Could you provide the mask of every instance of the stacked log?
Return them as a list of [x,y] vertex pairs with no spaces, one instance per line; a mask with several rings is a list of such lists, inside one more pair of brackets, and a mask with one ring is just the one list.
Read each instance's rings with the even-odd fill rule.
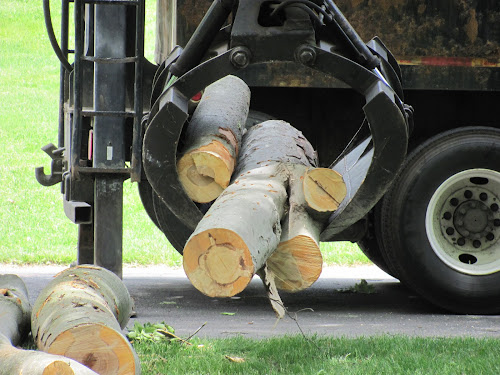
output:
[[[252,127],[243,138],[242,149],[233,181],[213,204],[188,240],[184,249],[184,269],[192,284],[204,294],[214,297],[229,297],[241,292],[259,270],[263,270],[263,278],[270,294],[276,281],[277,288],[294,291],[308,287],[318,278],[322,267],[322,259],[319,247],[319,235],[325,218],[324,214],[334,210],[346,194],[342,183],[336,188],[321,185],[333,180],[343,180],[335,172],[317,167],[317,154],[302,133],[284,121],[270,120]],[[318,218],[311,216],[307,210],[319,212]]]
[[235,165],[249,110],[250,98],[250,91],[245,82],[234,76],[229,75],[215,82],[206,88],[202,97],[186,129],[185,145],[178,162],[177,167],[179,179],[189,197],[194,201],[200,203],[207,203],[216,199],[229,184]]
[[31,306],[29,302],[26,286],[20,278],[14,275],[0,275],[0,375],[11,375],[15,374],[32,375],[96,375],[96,373],[83,365],[70,359],[60,356],[51,355],[46,353],[29,350],[23,350],[15,347],[26,338],[30,327]]
[[43,289],[35,303],[31,317],[33,337],[39,349],[48,353],[60,355],[74,359],[100,374],[140,374],[139,360],[131,345],[121,332],[129,320],[132,308],[131,298],[122,281],[113,273],[100,267],[90,266],[78,266],[61,272]]
[[290,292],[296,292],[310,287],[320,276],[322,269],[322,257],[319,244],[319,237],[325,220],[330,213],[336,210],[347,193],[341,176],[335,171],[324,168],[313,168],[303,165],[294,165],[291,171],[289,182],[289,206],[288,211],[282,223],[283,230],[280,242],[276,250],[268,260],[267,265],[274,274],[276,279],[276,285],[278,289]]

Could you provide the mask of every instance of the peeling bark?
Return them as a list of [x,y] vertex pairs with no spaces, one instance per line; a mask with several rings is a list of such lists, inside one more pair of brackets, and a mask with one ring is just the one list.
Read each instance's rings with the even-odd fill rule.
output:
[[140,365],[137,355],[128,341],[121,332],[129,320],[132,306],[130,296],[122,281],[113,273],[100,267],[92,266],[79,266],[65,270],[58,274],[40,294],[34,306],[32,314],[32,330],[34,339],[39,349],[52,354],[63,355],[84,364],[99,374],[140,374]]
[[26,337],[30,326],[31,306],[29,303],[27,290],[22,280],[18,277],[14,275],[0,275],[0,375],[12,375],[16,374],[31,375],[91,375],[96,373],[88,368],[77,362],[67,358],[60,356],[51,355],[46,353],[19,349],[15,347]]

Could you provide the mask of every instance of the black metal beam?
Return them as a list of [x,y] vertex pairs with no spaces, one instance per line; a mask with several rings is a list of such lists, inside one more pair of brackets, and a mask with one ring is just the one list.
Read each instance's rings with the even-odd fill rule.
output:
[[[112,271],[121,278],[122,274],[123,177],[111,175],[96,175],[94,186],[94,255],[96,264]],[[120,5],[99,4],[95,6],[95,58],[126,58],[126,44],[127,27],[126,6]],[[93,126],[93,168],[124,168],[126,158],[125,145],[125,121],[124,117],[102,116],[95,116]],[[125,111],[126,89],[126,68],[123,63],[107,64],[102,64],[96,61],[94,79],[94,111]]]

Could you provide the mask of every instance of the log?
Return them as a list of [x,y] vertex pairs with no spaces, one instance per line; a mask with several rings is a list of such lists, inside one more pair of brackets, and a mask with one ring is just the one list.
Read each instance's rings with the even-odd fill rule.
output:
[[0,275],[0,375],[11,375],[15,374],[32,375],[91,375],[96,373],[79,363],[70,359],[41,352],[19,349],[15,347],[26,337],[30,327],[31,306],[29,302],[28,295],[24,282],[17,275]]
[[289,208],[282,223],[283,229],[280,242],[276,250],[268,260],[267,265],[270,271],[274,274],[276,287],[287,292],[296,292],[310,287],[321,275],[323,260],[319,245],[319,237],[323,224],[309,215],[308,208],[304,195],[303,182],[310,167],[302,165],[294,165],[291,171],[289,193]]
[[250,91],[245,82],[238,78],[230,75],[215,82],[206,88],[203,97],[198,105],[186,130],[185,145],[177,164],[179,179],[187,194],[194,201],[200,203],[207,203],[216,199],[229,184],[235,165],[249,110],[250,96]]
[[285,210],[290,166],[295,164],[316,165],[317,155],[312,147],[299,131],[283,121],[271,120],[252,127],[244,137],[235,180],[215,202],[202,219],[185,245],[183,263],[185,272],[194,286],[204,294],[214,297],[229,297],[241,292],[248,284],[256,272],[264,266],[268,258],[277,247],[281,237],[281,220]]
[[33,337],[38,348],[48,353],[67,356],[83,364],[100,374],[140,374],[140,366],[138,358],[130,343],[121,332],[129,320],[132,308],[131,298],[123,282],[113,273],[103,268],[95,266],[78,266],[61,272],[43,289],[35,303],[31,317]]
[[336,210],[347,194],[347,190],[342,176],[337,172],[331,169],[325,168],[310,168],[305,173],[303,181],[304,198],[311,210],[321,213],[326,213],[328,214]]

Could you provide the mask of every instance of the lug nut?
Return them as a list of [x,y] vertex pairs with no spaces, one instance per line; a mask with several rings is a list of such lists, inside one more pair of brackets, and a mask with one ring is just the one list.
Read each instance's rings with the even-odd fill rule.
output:
[[487,194],[483,192],[483,193],[480,194],[480,197],[481,201],[486,201],[488,199],[488,195]]
[[457,244],[460,246],[464,246],[466,241],[465,240],[462,236],[461,239],[460,237],[457,241]]
[[491,233],[491,232],[486,235],[487,240],[492,241],[493,241],[495,237],[493,233]]
[[494,226],[496,227],[500,227],[500,219],[495,219],[494,222]]
[[491,211],[496,212],[500,209],[499,208],[498,204],[495,203],[490,206]]
[[457,220],[456,222],[456,226],[461,227],[465,224],[464,223],[463,220]]
[[467,211],[466,210],[465,208],[461,208],[460,210],[459,208],[459,213],[463,215],[465,215]]
[[443,216],[443,217],[445,220],[449,220],[453,217],[452,216],[450,212],[445,212]]
[[464,193],[464,197],[467,199],[468,199],[472,198],[473,194],[470,190],[466,190]]
[[446,230],[446,233],[451,236],[451,234],[452,236],[455,232],[454,228],[450,227],[449,226]]
[[480,248],[482,244],[481,243],[479,240],[475,240],[474,242],[473,240],[473,244],[474,248]]
[[471,233],[467,230],[463,230],[461,233],[465,236],[468,237],[470,234]]
[[450,201],[450,203],[451,205],[456,207],[457,205],[458,207],[459,201],[457,198],[452,198]]

